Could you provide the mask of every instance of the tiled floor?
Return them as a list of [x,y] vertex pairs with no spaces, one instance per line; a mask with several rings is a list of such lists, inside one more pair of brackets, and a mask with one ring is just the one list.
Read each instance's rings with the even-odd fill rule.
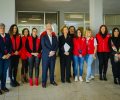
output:
[[[49,80],[48,83],[47,88],[45,89],[41,87],[41,83],[37,88],[36,86],[30,87],[29,84],[21,84],[21,86],[16,88],[11,88],[8,83],[8,87],[10,88],[10,92],[8,93],[3,94],[5,95],[0,96],[0,100],[120,100],[120,85],[115,85],[113,84],[113,80],[111,70],[111,66],[109,66],[108,77],[108,81],[99,81],[98,76],[95,77],[95,80],[91,81],[91,83],[79,82],[74,82],[73,78],[71,84],[65,83],[66,84],[62,84],[60,81],[59,63],[57,60],[56,67],[56,79],[58,83],[58,86],[53,86],[49,84]],[[85,78],[85,75],[84,76]]]

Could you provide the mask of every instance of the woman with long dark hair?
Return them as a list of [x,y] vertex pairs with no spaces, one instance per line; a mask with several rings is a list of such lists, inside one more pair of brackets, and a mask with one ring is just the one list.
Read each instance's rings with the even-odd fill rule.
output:
[[18,28],[16,24],[15,24],[11,25],[11,26],[9,30],[9,33],[11,38],[12,44],[12,51],[11,62],[11,66],[9,68],[10,84],[13,88],[14,87],[21,85],[16,81],[18,80],[16,80],[18,67],[19,61],[19,57],[20,59],[19,53],[21,49],[22,44],[21,37],[19,33]]
[[73,38],[73,53],[74,63],[74,67],[75,81],[78,81],[78,71],[79,73],[79,79],[82,83],[83,79],[82,77],[83,73],[84,60],[86,53],[86,40],[84,36],[83,38],[83,34],[81,30],[82,29],[77,29],[77,36]]
[[120,32],[119,27],[118,29],[117,27],[112,30],[112,35],[110,39],[109,44],[111,52],[110,59],[111,59],[112,69],[114,81],[115,84],[120,84]]
[[97,43],[97,54],[99,62],[99,72],[100,78],[99,76],[100,80],[104,80],[107,81],[106,73],[107,73],[108,64],[108,60],[110,55],[110,51],[109,44],[108,42],[110,38],[110,34],[108,32],[107,26],[105,25],[101,25],[99,31],[96,35]]
[[24,28],[22,31],[22,47],[20,52],[20,56],[22,61],[21,76],[21,80],[24,84],[24,82],[28,82],[28,74],[27,76],[28,72],[28,65],[27,54],[26,56],[27,51],[25,46],[27,38],[29,35],[30,34],[28,28]]

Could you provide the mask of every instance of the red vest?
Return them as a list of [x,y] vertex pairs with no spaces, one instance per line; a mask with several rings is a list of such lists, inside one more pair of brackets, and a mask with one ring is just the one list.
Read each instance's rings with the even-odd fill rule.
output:
[[73,38],[73,55],[78,56],[81,54],[83,55],[81,56],[85,56],[86,54],[86,39],[82,37],[83,38]]
[[[17,51],[20,46],[21,37],[19,35],[15,37],[17,38],[15,39],[14,36],[11,36],[12,46],[13,50],[16,51]],[[15,46],[15,42],[16,40],[16,49]],[[12,52],[12,55],[14,55],[14,52]],[[18,52],[19,52],[19,51],[18,50]]]
[[[33,40],[32,36],[29,36],[28,39],[29,46],[31,50],[32,52],[33,50]],[[37,38],[36,43],[36,50],[37,52],[40,46],[40,38]],[[32,56],[31,53],[30,54],[27,50],[27,56],[30,57]],[[39,53],[38,55],[39,59],[41,57],[41,53]]]
[[97,46],[97,52],[110,52],[110,47],[109,49],[108,41],[110,37],[110,33],[109,35],[108,33],[104,39],[100,34],[99,32],[97,35],[96,33],[96,38],[98,43]]
[[94,37],[91,37],[87,42],[87,54],[94,54],[94,48],[95,50],[94,43]]
[[22,60],[27,59],[27,55],[26,54],[27,52],[25,44],[26,44],[27,37],[23,36],[22,39],[22,47],[20,51],[20,55],[21,59],[24,59]]

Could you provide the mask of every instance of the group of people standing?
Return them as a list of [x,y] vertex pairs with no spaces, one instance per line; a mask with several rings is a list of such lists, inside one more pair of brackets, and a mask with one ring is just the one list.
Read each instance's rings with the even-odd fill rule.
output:
[[[101,25],[98,33],[94,36],[92,31],[91,29],[87,29],[84,34],[82,29],[78,28],[76,31],[74,26],[70,26],[69,29],[66,25],[61,28],[61,34],[57,39],[57,35],[53,32],[51,23],[46,25],[46,29],[39,37],[38,34],[38,30],[35,28],[32,29],[31,35],[29,31],[26,27],[22,30],[22,34],[19,34],[18,28],[16,24],[11,25],[11,26],[8,33],[5,33],[5,25],[2,23],[0,23],[0,77],[1,85],[0,94],[4,92],[8,92],[9,90],[6,86],[7,69],[9,68],[10,85],[13,87],[21,86],[17,80],[17,78],[19,59],[21,58],[22,62],[21,73],[21,79],[22,83],[27,82],[29,82],[29,85],[32,86],[35,84],[37,87],[39,84],[39,66],[42,59],[42,88],[46,88],[48,73],[50,77],[50,84],[57,86],[57,83],[55,82],[54,75],[55,70],[56,54],[59,48],[60,66],[61,78],[61,82],[64,83],[66,82],[71,83],[70,77],[72,76],[71,65],[73,68],[73,76],[75,80],[76,81],[80,80],[82,83],[83,79],[83,71],[84,61],[86,62],[87,66],[86,79],[85,79],[88,84],[92,78],[93,80],[94,78],[94,69],[92,65],[93,61],[96,59],[96,55],[98,56],[99,64],[99,79],[107,81],[107,77],[106,76],[108,66],[108,62],[109,56],[111,59],[112,68],[114,79],[114,83],[116,84],[120,84],[120,32],[118,28],[114,28],[111,36],[110,34],[109,34],[106,26],[105,25]],[[33,78],[33,70],[35,67],[35,78]]]

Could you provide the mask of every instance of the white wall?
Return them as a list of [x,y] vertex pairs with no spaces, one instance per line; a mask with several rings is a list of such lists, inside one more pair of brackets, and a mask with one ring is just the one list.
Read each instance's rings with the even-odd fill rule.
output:
[[15,22],[15,0],[0,0],[0,23],[4,23],[6,26],[6,32],[8,32],[9,28],[11,25],[12,24],[16,23]]

